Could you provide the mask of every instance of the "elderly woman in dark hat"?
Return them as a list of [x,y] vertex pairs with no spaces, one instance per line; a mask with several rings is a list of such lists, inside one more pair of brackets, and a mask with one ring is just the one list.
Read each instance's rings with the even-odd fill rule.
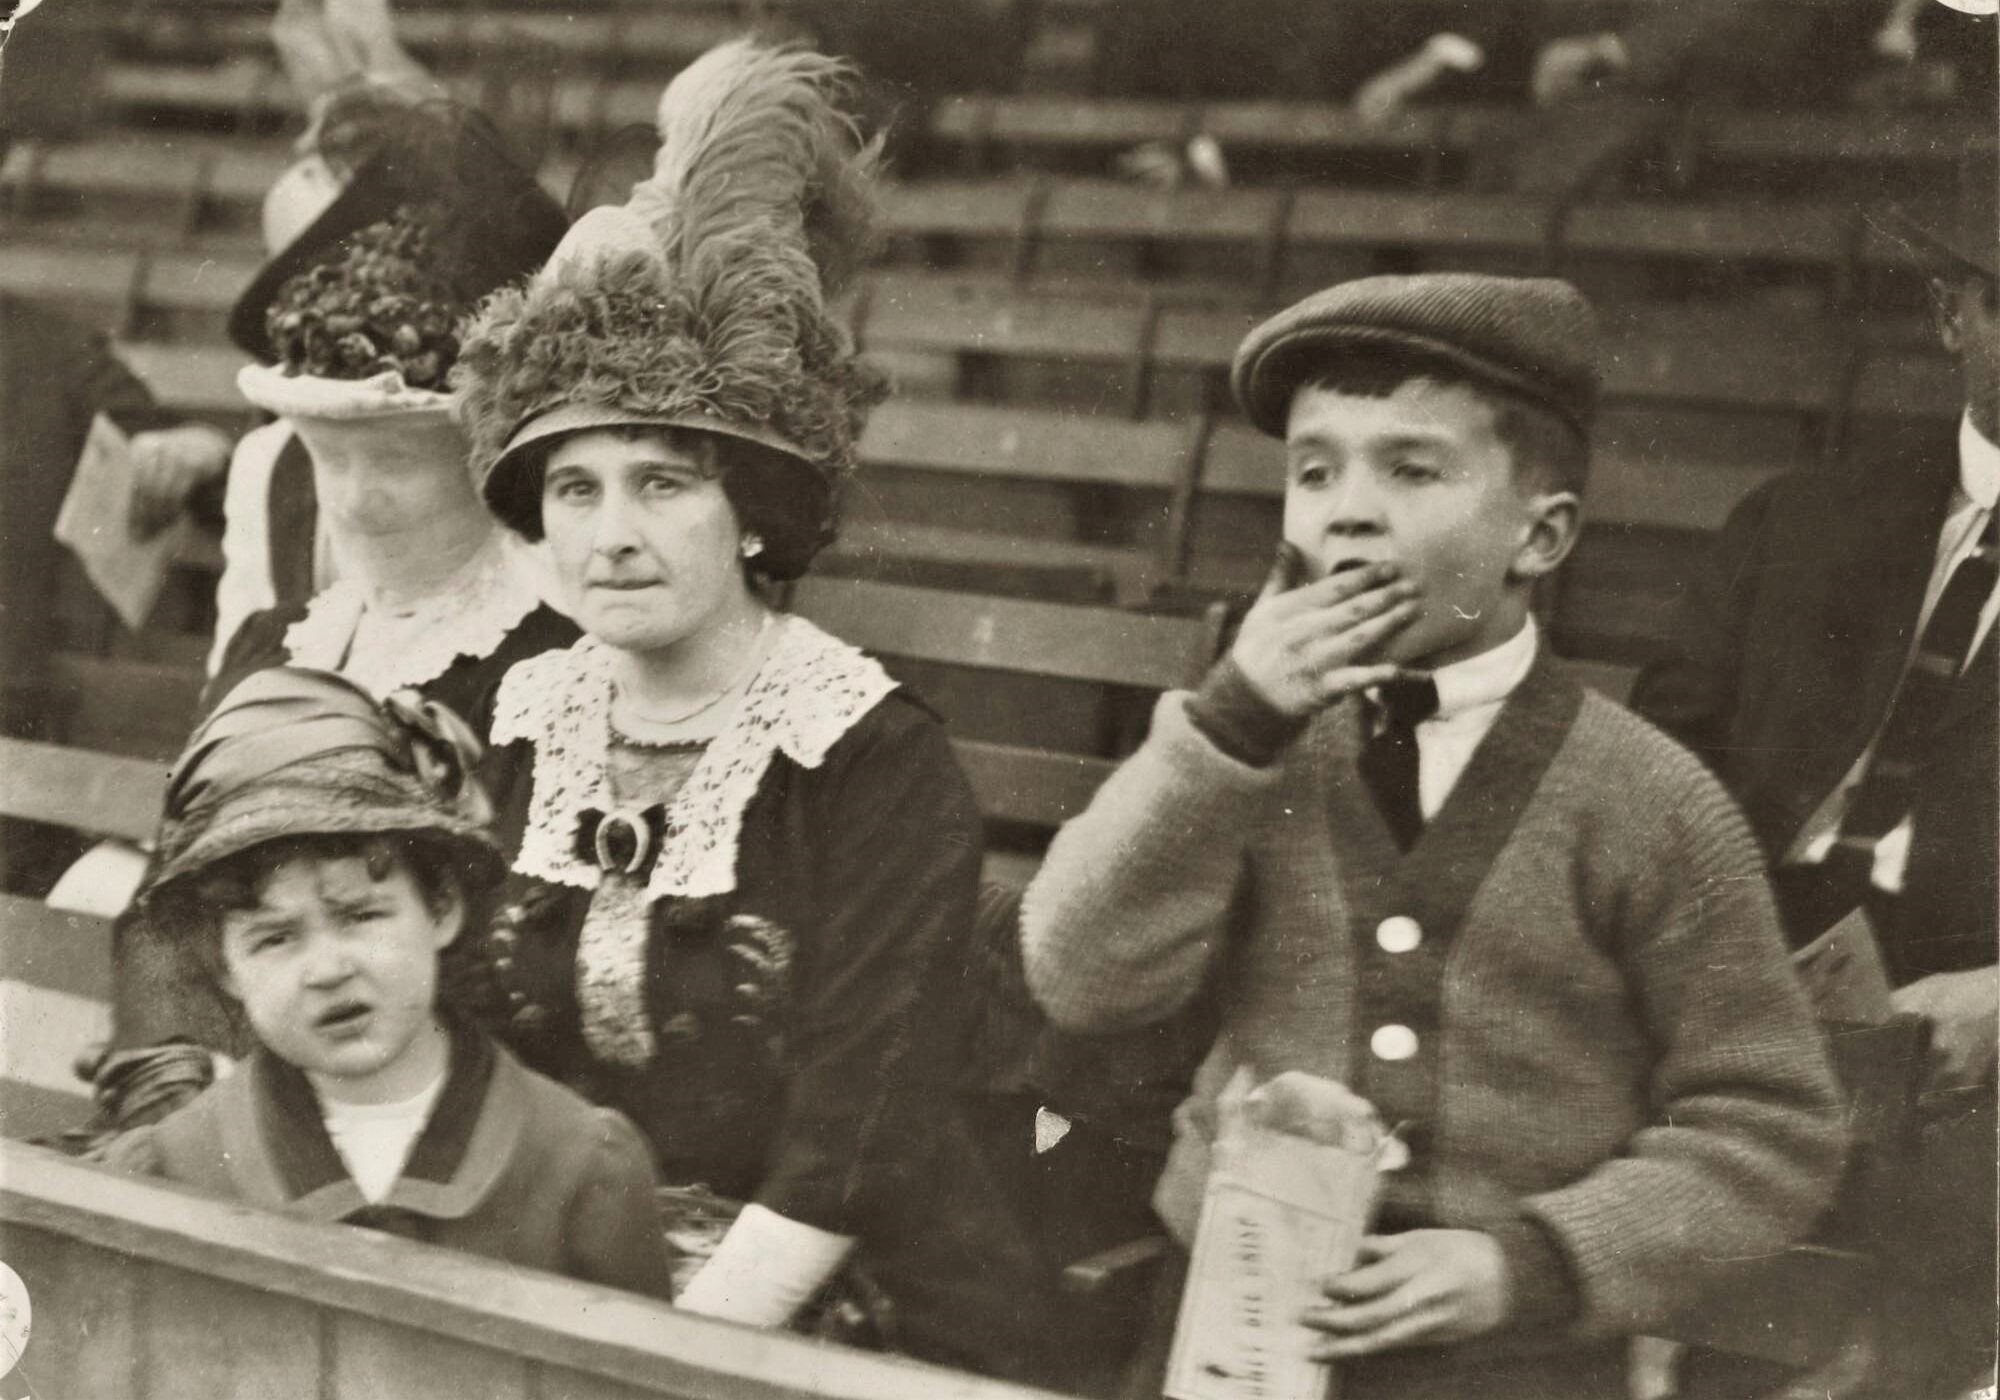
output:
[[470,973],[485,1013],[528,1061],[632,1116],[651,1139],[666,1178],[746,1204],[680,1296],[681,1306],[757,1325],[790,1322],[854,1252],[896,1300],[904,1344],[925,1351],[923,1291],[943,1282],[904,1265],[936,1173],[932,1127],[956,1059],[951,1011],[980,870],[979,816],[938,721],[867,655],[767,603],[763,583],[797,577],[826,540],[864,414],[878,394],[826,305],[863,250],[873,160],[831,102],[843,71],[821,56],[734,43],[710,53],[675,80],[662,99],[656,169],[623,206],[591,211],[527,289],[493,298],[468,333],[456,380],[487,504],[517,533],[548,543],[561,595],[587,634],[577,645],[517,665],[500,685],[492,741],[521,755],[497,801],[502,836],[516,853],[505,904]]
[[[369,119],[367,137],[341,137],[345,150],[361,141],[369,152],[331,201],[260,270],[231,313],[231,334],[259,360],[238,375],[244,396],[278,418],[240,443],[237,467],[255,468],[245,454],[261,452],[270,470],[231,481],[230,566],[267,567],[238,547],[245,516],[269,515],[262,542],[278,585],[276,599],[243,619],[219,646],[203,709],[264,667],[292,664],[336,672],[379,695],[410,686],[466,715],[480,715],[495,684],[513,662],[574,641],[575,626],[542,600],[544,575],[531,554],[491,520],[467,471],[468,443],[451,416],[445,380],[457,351],[459,323],[481,296],[534,270],[559,240],[566,223],[553,202],[507,155],[483,118],[453,106],[433,105]],[[179,1037],[231,1054],[247,1044],[241,1019],[185,956],[182,932],[136,912],[119,923],[114,962],[115,1044],[125,1049]],[[345,119],[332,112],[321,130],[329,141]],[[315,578],[315,553],[336,577]]]

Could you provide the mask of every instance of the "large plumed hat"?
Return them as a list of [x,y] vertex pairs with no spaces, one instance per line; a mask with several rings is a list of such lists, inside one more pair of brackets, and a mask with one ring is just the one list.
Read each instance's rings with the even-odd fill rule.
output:
[[1595,315],[1585,298],[1569,282],[1547,278],[1518,278],[1465,273],[1369,277],[1338,284],[1294,304],[1251,331],[1235,354],[1231,386],[1250,421],[1265,433],[1283,437],[1293,393],[1334,357],[1355,352],[1406,355],[1448,364],[1471,378],[1541,403],[1588,438],[1598,391]]
[[838,103],[850,74],[837,59],[738,39],[707,53],[669,83],[657,112],[661,142],[652,170],[623,204],[585,213],[527,287],[490,297],[464,335],[453,384],[487,502],[503,522],[531,537],[540,533],[540,494],[534,445],[598,426],[641,426],[698,431],[753,444],[792,466],[788,488],[810,505],[808,538],[773,574],[794,574],[831,533],[837,485],[852,468],[864,415],[883,394],[880,378],[861,363],[828,306],[869,252],[879,145],[864,145]]
[[475,772],[482,745],[453,711],[408,689],[380,701],[337,673],[281,666],[252,674],[236,687],[198,728],[170,774],[155,870],[141,898],[151,903],[198,871],[266,842],[303,835],[419,833],[456,849],[468,871],[496,881],[504,870],[499,848],[488,830],[492,810]]
[[486,294],[539,268],[564,234],[568,223],[558,205],[508,153],[495,129],[478,113],[445,102],[399,108],[383,125],[380,143],[321,214],[261,267],[233,305],[226,328],[235,345],[267,365],[280,358],[268,324],[270,313],[292,279],[352,261],[364,233],[416,217],[430,249],[429,264],[461,315]]

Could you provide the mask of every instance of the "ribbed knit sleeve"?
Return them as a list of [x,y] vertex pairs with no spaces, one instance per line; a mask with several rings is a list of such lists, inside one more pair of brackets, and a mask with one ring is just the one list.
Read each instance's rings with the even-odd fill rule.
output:
[[1719,785],[1692,757],[1608,701],[1592,701],[1579,722],[1579,735],[1601,753],[1601,769],[1644,768],[1631,789],[1651,792],[1651,801],[1594,809],[1588,840],[1601,851],[1629,851],[1602,890],[1583,895],[1607,900],[1635,1015],[1653,1047],[1649,1120],[1620,1153],[1570,1185],[1530,1197],[1522,1206],[1560,1241],[1581,1295],[1580,1329],[1586,1333],[1661,1332],[1727,1282],[1732,1262],[1766,1256],[1800,1240],[1832,1198],[1846,1147],[1838,1093],[1816,1025],[1785,956],[1766,879],[1749,828]]
[[1228,757],[1189,722],[1184,691],[1161,697],[1147,742],[1101,786],[1089,807],[1060,830],[1022,902],[1023,957],[1028,987],[1052,1020],[1066,1030],[1107,1031],[1145,1024],[1172,1012],[1196,993],[1222,941],[1226,916],[1239,884],[1247,846],[1258,830],[1260,812],[1281,781],[1282,765],[1255,768]]

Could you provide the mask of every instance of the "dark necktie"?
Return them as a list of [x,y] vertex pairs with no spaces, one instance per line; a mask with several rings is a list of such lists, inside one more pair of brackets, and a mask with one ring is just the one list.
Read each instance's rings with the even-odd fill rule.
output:
[[1378,688],[1374,699],[1362,704],[1363,741],[1357,761],[1359,772],[1400,849],[1407,852],[1415,843],[1424,826],[1419,790],[1419,754],[1415,726],[1437,712],[1439,701],[1435,682],[1427,677],[1391,681]]
[[[2000,578],[2000,557],[1996,557],[1996,517],[1990,516],[1974,550],[1954,567],[1918,642],[1880,732],[1873,756],[1853,791],[1834,846],[1829,851],[1822,871],[1828,904],[1812,921],[1825,928],[1862,901],[1870,889],[1877,844],[1903,821],[1915,805],[1919,764],[1968,663],[1980,615]],[[1816,929],[1794,929],[1810,936]]]

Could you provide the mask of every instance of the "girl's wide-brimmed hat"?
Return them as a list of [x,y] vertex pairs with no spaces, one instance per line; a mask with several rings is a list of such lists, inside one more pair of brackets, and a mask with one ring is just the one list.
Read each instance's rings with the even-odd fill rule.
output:
[[259,269],[231,309],[227,329],[233,342],[258,361],[271,364],[279,358],[266,320],[287,282],[346,257],[358,233],[394,219],[400,209],[417,204],[440,225],[431,231],[439,247],[439,260],[467,310],[484,295],[537,270],[565,233],[567,221],[558,205],[508,153],[496,130],[476,112],[445,102],[410,107],[380,146],[319,216]]
[[486,501],[503,523],[532,538],[541,532],[537,445],[588,428],[623,426],[689,430],[754,444],[797,467],[796,488],[816,502],[814,548],[830,535],[838,483],[851,471],[866,412],[883,396],[881,378],[861,363],[829,305],[869,252],[879,143],[864,145],[838,103],[850,73],[822,54],[737,40],[712,50],[674,79],[661,98],[653,174],[635,186],[625,204],[585,213],[527,287],[493,295],[466,331],[453,381]]
[[407,690],[379,702],[361,687],[332,672],[281,666],[255,673],[238,685],[200,726],[170,774],[155,871],[141,897],[150,903],[215,863],[271,841],[308,835],[416,833],[454,848],[469,883],[488,884],[504,874],[504,859],[488,828],[492,809],[475,773],[482,746],[467,725],[450,709]]

